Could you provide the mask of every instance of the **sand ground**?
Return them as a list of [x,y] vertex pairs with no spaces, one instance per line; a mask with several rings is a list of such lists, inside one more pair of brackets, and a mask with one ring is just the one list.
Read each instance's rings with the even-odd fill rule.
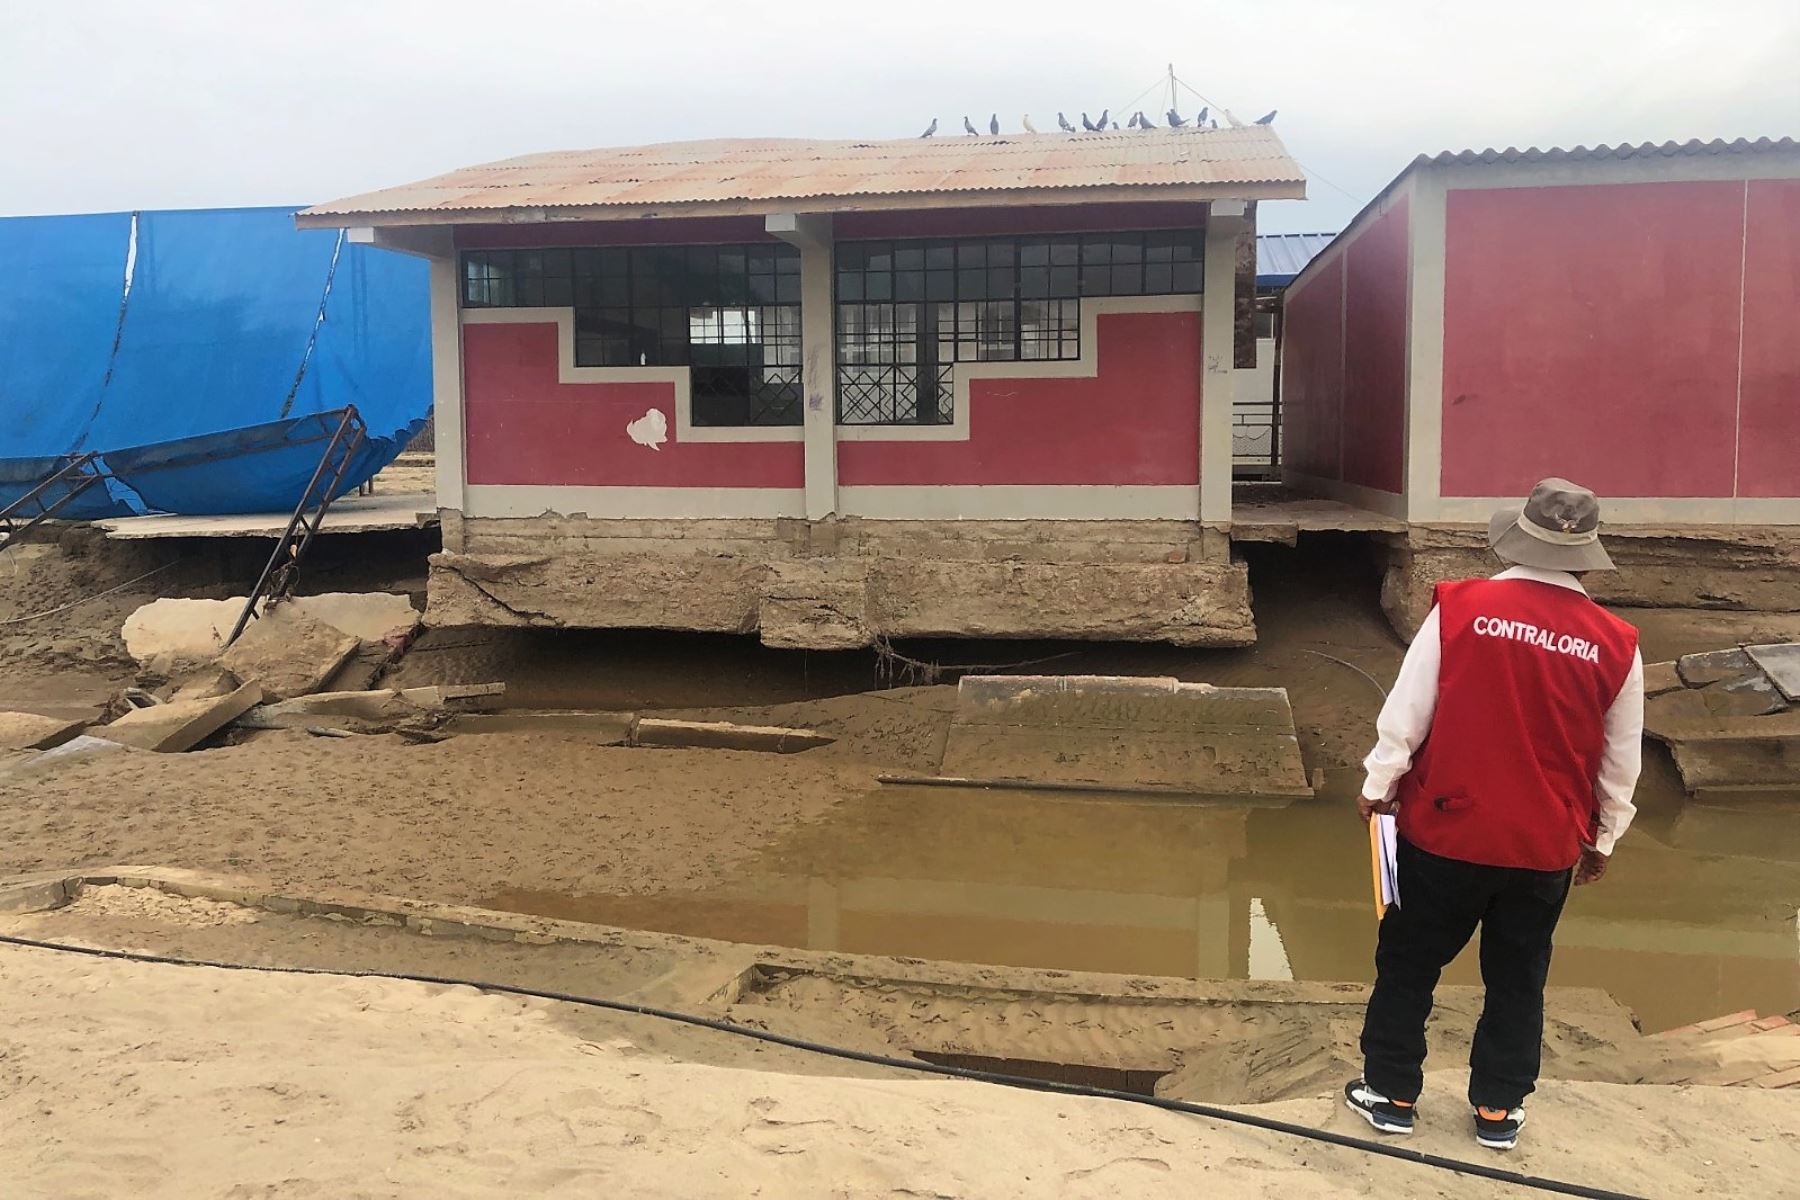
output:
[[[553,1020],[552,1003],[382,980],[302,977],[106,962],[4,946],[0,966],[9,1014],[0,1063],[0,1169],[15,1197],[235,1197],[740,1196],[1093,1197],[1188,1195],[1320,1197],[1501,1197],[1516,1189],[1333,1147],[1113,1102],[1048,1096],[959,1081],[811,1076],[723,1067],[638,1046],[626,1031],[574,1033]],[[1552,1083],[1536,1099],[1528,1143],[1506,1166],[1648,1196],[1780,1196],[1800,1175],[1800,1094]],[[1475,1156],[1459,1104],[1441,1103],[1412,1145],[1455,1157]],[[1358,1133],[1331,1096],[1257,1109],[1282,1118]],[[1435,1075],[1434,1094],[1454,1096],[1459,1079]]]
[[[1512,1192],[1411,1166],[1160,1113],[844,1068],[653,1025],[454,989],[112,964],[0,947],[0,1196],[760,1195],[1071,1196],[1501,1196]],[[337,886],[467,904],[507,891],[641,894],[702,889],[871,786],[876,771],[928,768],[940,748],[950,688],[855,694],[875,681],[869,656],[784,656],[721,640],[678,641],[677,664],[626,637],[455,639],[437,632],[400,670],[397,683],[506,680],[525,706],[653,707],[811,725],[839,735],[839,745],[799,757],[623,750],[565,734],[505,731],[421,746],[395,737],[322,740],[287,732],[185,755],[125,754],[39,771],[0,759],[0,875],[135,862],[249,874],[296,894]],[[1508,1165],[1648,1196],[1800,1194],[1800,1094],[1561,1081],[1545,1085],[1525,1152]],[[138,675],[116,639],[124,614],[158,594],[225,595],[246,564],[212,563],[217,547],[190,547],[168,573],[59,614],[37,617],[158,565],[75,538],[27,561],[0,562],[0,622],[0,672],[0,707],[96,708]],[[1387,678],[1401,649],[1373,607],[1323,593],[1292,603],[1258,601],[1265,642],[1255,650],[1203,656],[1156,647],[1055,648],[1058,671],[1166,673],[1219,684],[1289,684],[1308,766],[1342,766],[1360,755],[1380,696],[1330,654]],[[401,930],[369,930],[364,950],[453,975],[516,969],[541,985],[619,995],[683,965],[659,950],[594,958],[565,948],[423,941]],[[283,933],[228,906],[187,906],[183,939],[239,961],[330,962],[331,935]],[[1659,620],[1652,656],[1730,641],[1715,615]],[[1460,1105],[1445,1102],[1414,1144],[1440,1153],[1473,1156]],[[1330,1095],[1273,1105],[1283,1117],[1357,1133]],[[113,913],[100,941],[135,946],[167,912]],[[316,590],[351,587],[378,568],[325,558]],[[1454,1098],[1462,1088],[1454,1072],[1434,1078],[1434,1094]]]

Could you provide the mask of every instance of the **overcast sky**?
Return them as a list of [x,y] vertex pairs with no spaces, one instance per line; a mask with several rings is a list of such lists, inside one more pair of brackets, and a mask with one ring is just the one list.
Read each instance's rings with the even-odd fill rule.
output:
[[1150,90],[1170,63],[1193,88],[1246,120],[1279,108],[1276,127],[1310,176],[1310,200],[1263,205],[1264,230],[1336,229],[1417,153],[1462,148],[1800,134],[1800,4],[1792,0],[1509,0],[1508,4],[1369,0],[1241,0],[1233,4],[1184,3],[805,0],[750,4],[457,0],[59,0],[0,0],[0,214],[315,202],[529,151],[719,136],[889,137],[916,134],[935,115],[946,132],[997,110],[1009,130],[1024,112],[1051,129],[1056,111],[1167,107],[1166,90]]

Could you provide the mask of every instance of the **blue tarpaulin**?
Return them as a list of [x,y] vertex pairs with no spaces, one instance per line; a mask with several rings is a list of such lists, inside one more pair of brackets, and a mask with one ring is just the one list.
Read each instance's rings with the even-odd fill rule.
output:
[[344,241],[334,231],[297,231],[290,207],[0,219],[0,455],[0,506],[26,491],[56,457],[96,449],[115,478],[104,502],[93,488],[66,517],[157,511],[197,514],[286,510],[297,502],[325,444],[307,418],[355,405],[368,428],[369,442],[357,455],[345,487],[358,485],[390,462],[424,424],[431,400],[427,266],[424,261]]

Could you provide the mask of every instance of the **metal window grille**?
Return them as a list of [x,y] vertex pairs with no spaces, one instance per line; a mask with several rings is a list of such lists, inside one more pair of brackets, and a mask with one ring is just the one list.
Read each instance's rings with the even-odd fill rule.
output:
[[667,246],[468,251],[463,256],[463,307],[573,307],[575,314],[575,363],[584,366],[690,366],[694,424],[704,426],[797,425],[802,422],[800,371],[800,260],[797,248],[772,242],[737,245]]
[[838,420],[844,424],[933,424],[953,421],[953,369],[956,362],[1065,360],[1080,357],[1080,302],[1083,297],[1194,293],[1200,291],[1202,233],[1184,230],[1025,237],[838,243],[835,263]]

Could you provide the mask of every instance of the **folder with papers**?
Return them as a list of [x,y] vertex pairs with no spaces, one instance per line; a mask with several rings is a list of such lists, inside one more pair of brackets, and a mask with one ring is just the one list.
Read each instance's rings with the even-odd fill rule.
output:
[[1397,876],[1397,819],[1390,815],[1376,815],[1368,823],[1369,831],[1374,905],[1378,919],[1384,916],[1388,906],[1400,906],[1400,900]]

